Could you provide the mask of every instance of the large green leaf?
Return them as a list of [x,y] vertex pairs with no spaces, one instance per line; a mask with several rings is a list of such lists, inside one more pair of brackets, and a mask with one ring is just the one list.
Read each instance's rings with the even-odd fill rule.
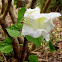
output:
[[49,43],[50,51],[53,52],[55,52],[53,51],[55,50],[53,45],[50,41]]
[[13,49],[12,45],[10,45],[12,42],[12,38],[10,37],[8,37],[4,39],[0,44],[0,51],[2,51],[4,53],[10,53]]
[[20,37],[21,36],[21,32],[18,31],[14,29],[15,30],[13,30],[9,28],[6,29],[10,36],[15,37]]
[[10,36],[15,37],[20,37],[21,35],[20,29],[21,31],[22,29],[23,24],[19,23],[18,23],[16,24],[15,24],[11,26],[8,28],[6,28],[6,29]]
[[10,45],[0,48],[0,52],[1,51],[4,53],[9,53],[13,51],[13,49],[12,45]]
[[22,30],[23,24],[22,23],[19,23],[15,24],[9,27],[10,29],[19,31]]
[[34,38],[30,36],[27,35],[25,36],[27,40],[33,43],[38,47],[40,47],[42,38],[42,36],[41,36],[38,38]]
[[24,7],[20,9],[18,13],[18,22],[24,20],[24,14],[26,10]]
[[38,62],[38,58],[34,55],[30,55],[28,59],[29,59],[30,62]]

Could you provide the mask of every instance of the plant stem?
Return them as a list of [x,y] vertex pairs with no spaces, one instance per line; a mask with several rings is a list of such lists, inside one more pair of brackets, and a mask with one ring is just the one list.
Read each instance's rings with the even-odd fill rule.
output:
[[31,9],[35,8],[36,2],[36,0],[32,0],[31,8],[33,8]]
[[[15,9],[16,9],[12,3],[9,11],[10,16],[14,25],[15,24],[17,23],[17,15]],[[22,37],[18,37],[19,43],[23,43],[22,44],[24,43],[24,39]]]
[[26,54],[28,47],[28,41],[25,37],[24,39],[24,42],[23,49],[20,62],[24,62],[26,55]]
[[[10,8],[12,0],[8,0],[7,6],[5,11],[1,11],[4,13],[1,14],[5,13],[4,14],[2,18],[1,20],[0,18],[0,23],[4,32],[5,33],[6,33],[8,37],[11,37],[8,33],[6,29],[4,29],[9,27],[9,26],[6,21],[5,18]],[[19,43],[17,38],[12,37],[13,39],[13,45],[18,48],[20,48]],[[12,49],[14,49],[15,57],[19,58],[20,54],[19,53],[20,51],[14,48]],[[1,21],[2,21],[2,22],[1,23]]]
[[43,11],[42,9],[41,13],[45,13],[49,6],[52,0],[47,0],[45,5],[44,6]]
[[31,9],[35,8],[36,2],[36,0],[30,0],[30,1],[27,6],[26,9],[29,8],[33,8]]

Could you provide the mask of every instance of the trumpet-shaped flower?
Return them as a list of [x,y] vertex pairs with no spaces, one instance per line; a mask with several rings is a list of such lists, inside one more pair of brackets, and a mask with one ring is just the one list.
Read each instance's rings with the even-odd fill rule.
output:
[[57,17],[61,16],[61,14],[56,12],[46,13],[40,13],[40,9],[36,7],[35,9],[27,9],[24,15],[25,20],[24,18],[24,24],[22,30],[22,35],[27,35],[31,36],[35,38],[37,38],[42,35],[46,40],[47,41],[49,41],[50,40],[49,35],[49,33],[48,32],[54,28],[53,19],[55,19]]

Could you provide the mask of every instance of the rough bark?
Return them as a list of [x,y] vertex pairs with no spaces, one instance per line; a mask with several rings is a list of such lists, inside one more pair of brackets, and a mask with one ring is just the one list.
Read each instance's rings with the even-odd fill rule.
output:
[[[19,43],[17,38],[12,37],[13,41],[12,43],[14,52],[14,56],[18,58],[20,57],[20,49]],[[9,27],[9,26],[5,20],[3,24],[1,24],[3,31],[8,35],[6,36],[11,37],[8,33],[6,29],[4,29]],[[18,50],[15,48],[19,48]]]
[[26,54],[28,47],[28,41],[25,37],[24,40],[24,42],[23,49],[20,62],[24,62],[25,58],[26,58]]
[[[4,32],[9,36],[7,37],[11,37],[8,33],[5,28],[8,28],[8,26],[5,20],[5,18],[10,8],[11,4],[11,1],[13,0],[8,0],[8,3],[6,8],[5,11],[1,11],[4,13],[2,13],[3,15],[1,19],[0,18],[0,23]],[[19,45],[17,38],[12,37],[13,39],[13,45],[18,48],[20,48]],[[19,53],[20,51],[14,48],[15,56],[18,57],[19,57],[20,54]]]
[[[15,11],[15,8],[13,4],[12,3],[9,11],[9,15],[10,14],[13,24],[16,24],[17,22],[17,15]],[[22,37],[18,37],[18,39],[20,43],[24,43],[24,39]]]

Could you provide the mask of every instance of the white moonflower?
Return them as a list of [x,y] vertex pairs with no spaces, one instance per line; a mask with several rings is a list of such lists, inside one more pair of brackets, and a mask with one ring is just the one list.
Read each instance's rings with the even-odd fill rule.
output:
[[24,19],[25,18],[22,30],[22,35],[27,35],[31,36],[35,38],[37,38],[42,35],[46,40],[47,41],[49,41],[50,40],[49,35],[49,33],[48,32],[54,28],[54,25],[52,20],[57,17],[61,16],[61,14],[56,12],[46,13],[40,13],[40,9],[38,8],[34,8],[36,9],[27,9],[24,15]]

